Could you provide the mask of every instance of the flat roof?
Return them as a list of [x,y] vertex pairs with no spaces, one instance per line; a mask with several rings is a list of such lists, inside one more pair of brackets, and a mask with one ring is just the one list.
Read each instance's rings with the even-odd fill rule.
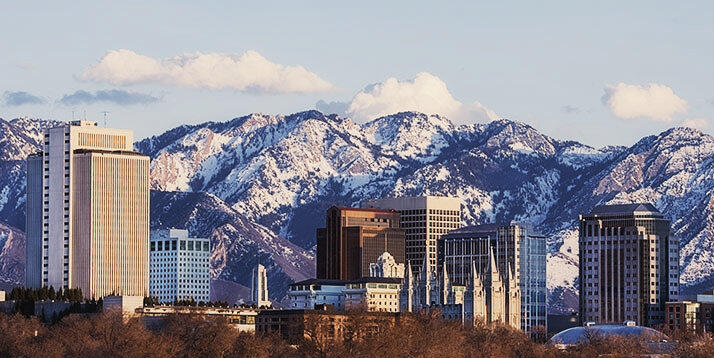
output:
[[626,214],[632,214],[635,212],[643,212],[655,214],[661,214],[661,212],[653,205],[649,203],[634,203],[630,204],[619,204],[599,205],[593,208],[590,214],[593,215],[603,215]]
[[332,206],[335,208],[345,211],[353,211],[372,212],[393,213],[398,213],[398,211],[391,209],[366,208],[359,208],[340,206]]

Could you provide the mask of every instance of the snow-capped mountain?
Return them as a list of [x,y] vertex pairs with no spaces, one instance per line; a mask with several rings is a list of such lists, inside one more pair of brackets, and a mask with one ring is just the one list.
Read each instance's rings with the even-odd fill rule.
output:
[[[215,248],[211,267],[215,278],[247,285],[251,263],[244,261],[258,252],[271,257],[274,281],[283,283],[311,274],[316,228],[324,224],[324,211],[332,204],[357,205],[365,198],[399,195],[456,195],[464,201],[464,224],[470,224],[516,220],[531,222],[549,237],[548,285],[551,291],[551,309],[564,310],[577,305],[575,279],[577,275],[577,215],[600,203],[651,201],[672,220],[674,234],[682,240],[682,282],[700,287],[714,283],[713,234],[714,184],[714,138],[692,129],[675,128],[655,136],[646,137],[631,147],[593,148],[576,142],[555,140],[522,123],[506,120],[467,126],[456,126],[443,116],[409,112],[394,114],[362,124],[338,116],[309,111],[285,116],[254,114],[229,121],[181,126],[134,144],[137,150],[151,156],[152,204],[152,228],[166,225],[189,228],[211,238]],[[1,178],[0,189],[24,194],[24,173],[18,168],[23,185]],[[17,228],[25,227],[10,216],[0,216]],[[25,199],[13,194],[10,203]],[[192,193],[161,193],[157,191],[178,191]],[[271,283],[271,289],[278,290],[278,284]]]

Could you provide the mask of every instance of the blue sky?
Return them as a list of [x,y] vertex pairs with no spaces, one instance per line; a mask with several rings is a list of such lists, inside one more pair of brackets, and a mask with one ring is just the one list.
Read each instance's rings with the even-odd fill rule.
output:
[[[444,112],[459,123],[485,122],[496,116],[522,121],[557,139],[574,139],[593,146],[633,144],[638,138],[680,125],[695,126],[710,134],[714,117],[714,21],[714,5],[709,2],[599,2],[594,4],[509,2],[435,4],[431,2],[352,2],[345,4],[329,2],[249,2],[117,2],[77,1],[69,3],[24,1],[3,3],[0,13],[0,95],[0,118],[27,116],[68,120],[74,115],[100,121],[102,111],[110,111],[110,126],[133,129],[138,139],[179,125],[207,121],[223,121],[253,112],[284,114],[314,108],[319,100],[342,102],[347,114],[359,121],[400,108]],[[182,64],[197,57],[200,52],[213,65],[232,59],[225,67],[189,68]],[[139,61],[126,66],[126,59]]]

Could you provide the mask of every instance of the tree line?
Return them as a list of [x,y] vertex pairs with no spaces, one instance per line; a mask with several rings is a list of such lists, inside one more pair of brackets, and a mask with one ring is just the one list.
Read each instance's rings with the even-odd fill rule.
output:
[[[395,324],[381,326],[377,331],[362,326],[370,320],[359,314],[352,315],[344,327],[345,334],[339,339],[325,339],[324,335],[314,334],[319,325],[306,325],[306,337],[298,342],[287,342],[277,335],[242,333],[234,329],[222,318],[208,320],[198,315],[170,315],[159,325],[147,328],[140,318],[125,318],[118,311],[93,315],[70,315],[53,325],[44,325],[35,318],[28,318],[21,315],[0,315],[0,357],[69,357],[79,356],[102,357],[368,357],[382,356],[389,357],[559,357],[636,356],[649,353],[647,346],[635,338],[616,338],[591,337],[590,341],[564,351],[532,341],[523,333],[507,326],[479,324],[471,328],[465,328],[461,324],[444,320],[437,314],[404,314]],[[676,346],[674,357],[710,357],[714,349],[714,342],[710,336],[693,336]]]

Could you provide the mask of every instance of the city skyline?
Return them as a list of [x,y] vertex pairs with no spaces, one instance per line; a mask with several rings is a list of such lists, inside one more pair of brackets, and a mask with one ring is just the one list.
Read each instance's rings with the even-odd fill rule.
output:
[[[6,55],[0,74],[4,78],[0,116],[7,119],[24,116],[61,120],[86,117],[101,122],[106,110],[112,127],[137,127],[137,137],[144,138],[180,124],[221,121],[255,112],[287,114],[314,108],[329,112],[343,112],[359,122],[403,110],[418,110],[445,115],[457,123],[483,123],[497,117],[525,122],[558,139],[574,139],[591,146],[630,145],[640,137],[680,125],[694,126],[710,133],[714,96],[706,54],[712,50],[699,44],[714,36],[705,16],[713,6],[708,1],[683,4],[650,3],[547,4],[452,4],[456,11],[424,4],[368,4],[361,7],[323,3],[318,12],[290,2],[268,8],[257,4],[218,3],[198,8],[187,4],[114,4],[113,11],[99,11],[97,4],[83,3],[63,4],[9,3],[1,30],[15,35],[2,40],[4,47],[15,49]],[[23,26],[29,18],[44,26]],[[266,76],[245,74],[250,68]],[[174,15],[169,19],[159,15],[170,10]],[[44,27],[52,27],[53,36],[47,36]],[[121,19],[131,13],[130,23]]]

